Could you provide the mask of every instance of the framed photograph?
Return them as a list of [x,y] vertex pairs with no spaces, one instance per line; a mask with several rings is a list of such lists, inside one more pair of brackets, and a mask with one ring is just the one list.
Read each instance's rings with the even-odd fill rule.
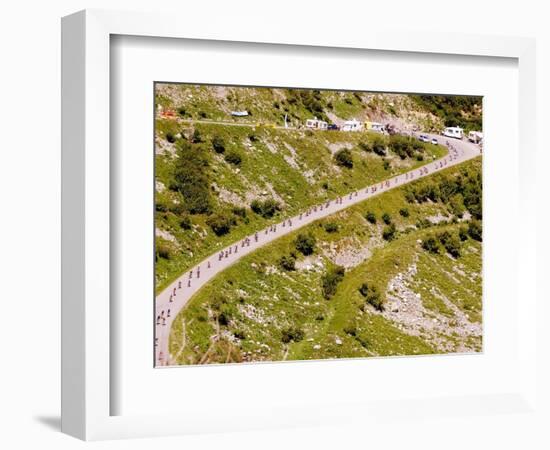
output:
[[536,353],[535,301],[533,216],[529,198],[534,155],[523,150],[534,146],[534,44],[530,39],[384,32],[331,36],[253,29],[238,32],[227,24],[208,32],[195,23],[183,28],[177,19],[166,15],[85,11],[63,18],[63,246],[62,431],[85,440],[315,425],[370,420],[378,416],[390,421],[432,413],[465,416],[498,414],[504,409],[519,414],[536,414]]

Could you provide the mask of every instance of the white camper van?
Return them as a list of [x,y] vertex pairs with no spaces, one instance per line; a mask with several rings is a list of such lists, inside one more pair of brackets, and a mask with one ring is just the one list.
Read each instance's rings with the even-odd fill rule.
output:
[[442,134],[447,137],[459,139],[463,139],[463,129],[459,127],[449,127],[445,128]]
[[479,144],[482,142],[483,138],[483,133],[478,131],[470,131],[468,134],[468,140],[473,143],[478,144]]
[[324,121],[320,120],[315,117],[314,119],[308,119],[306,122],[306,126],[308,129],[312,129],[325,130],[328,128],[328,123]]
[[351,120],[345,121],[343,127],[342,126],[342,131],[351,131],[353,132],[362,130],[362,123],[356,120],[357,119],[353,119]]

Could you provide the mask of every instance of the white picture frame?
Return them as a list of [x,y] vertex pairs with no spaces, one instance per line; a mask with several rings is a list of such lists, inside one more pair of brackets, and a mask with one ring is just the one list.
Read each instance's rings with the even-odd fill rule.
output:
[[[62,431],[84,440],[157,436],[215,431],[227,431],[328,423],[332,420],[357,421],[380,413],[393,421],[390,402],[364,403],[332,405],[330,413],[314,404],[305,404],[300,407],[279,405],[272,411],[240,411],[235,414],[236,419],[214,423],[205,420],[206,414],[113,414],[112,395],[117,386],[111,379],[112,352],[110,336],[117,325],[111,319],[111,213],[110,208],[112,173],[110,165],[110,91],[111,37],[116,35],[264,44],[280,44],[332,49],[365,49],[378,51],[508,58],[517,60],[519,81],[518,95],[519,177],[516,195],[526,199],[517,208],[524,218],[522,229],[535,226],[533,184],[527,176],[536,167],[535,153],[520,150],[535,147],[535,44],[532,39],[448,34],[365,31],[328,36],[291,30],[279,31],[257,25],[245,30],[220,23],[214,28],[205,29],[199,22],[189,21],[183,28],[179,19],[169,15],[87,10],[65,17],[62,23],[62,279]],[[505,409],[520,413],[538,414],[536,377],[537,366],[536,341],[535,269],[536,239],[535,234],[523,233],[522,243],[515,249],[518,257],[517,276],[526,290],[524,300],[518,307],[517,322],[520,364],[516,389],[496,395],[478,395],[467,398],[437,397],[409,401],[399,415],[411,416],[430,408],[438,408],[441,415],[495,414]],[[276,370],[273,366],[262,370]]]

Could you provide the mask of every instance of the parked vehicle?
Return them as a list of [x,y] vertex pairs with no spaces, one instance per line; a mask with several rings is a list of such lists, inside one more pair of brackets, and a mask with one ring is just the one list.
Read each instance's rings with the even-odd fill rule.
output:
[[428,136],[422,134],[420,135],[419,136],[419,140],[423,142],[428,143],[429,141],[429,140]]
[[442,134],[447,137],[449,137],[458,139],[462,139],[463,137],[463,129],[459,127],[449,127],[445,128]]
[[338,130],[340,129],[338,125],[334,124],[329,124],[327,128],[329,130]]
[[361,122],[360,122],[355,119],[345,121],[341,131],[353,131],[351,132],[361,131],[363,127]]
[[478,131],[470,131],[468,134],[468,140],[473,143],[477,144],[481,144],[483,139],[483,133]]
[[306,120],[306,127],[309,129],[325,130],[329,127],[328,126],[327,122],[320,120],[315,117],[316,118]]
[[434,138],[432,138],[431,143],[434,145],[438,145],[438,140]]

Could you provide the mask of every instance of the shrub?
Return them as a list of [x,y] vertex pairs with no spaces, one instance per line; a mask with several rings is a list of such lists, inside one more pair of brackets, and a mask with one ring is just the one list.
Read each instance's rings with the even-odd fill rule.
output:
[[296,270],[295,266],[296,258],[291,255],[285,255],[280,258],[278,263],[281,268],[286,271],[292,271]]
[[335,153],[334,158],[337,164],[340,166],[348,168],[353,168],[353,159],[351,151],[348,149],[344,148]]
[[167,208],[166,204],[160,202],[156,202],[155,205],[155,210],[158,212],[167,212],[168,210],[168,206]]
[[382,216],[382,219],[384,223],[388,225],[391,224],[391,217],[388,213],[384,213]]
[[198,128],[195,128],[192,137],[192,142],[196,144],[198,143],[202,143],[202,136]]
[[389,170],[391,167],[391,165],[389,161],[385,159],[383,161],[383,166],[384,170]]
[[451,256],[456,257],[460,256],[460,252],[461,246],[460,241],[457,235],[448,231],[444,231],[437,235],[438,239],[445,249]]
[[338,284],[342,281],[344,277],[345,271],[344,267],[340,266],[335,266],[332,268],[328,269],[324,276],[321,278],[323,295],[325,299],[330,299],[336,292]]
[[258,135],[257,137],[256,135],[251,133],[251,134],[248,135],[248,139],[252,142],[256,142],[259,141]]
[[242,159],[241,155],[237,152],[233,150],[229,150],[225,155],[225,158],[224,158],[227,162],[237,166],[241,164],[242,160]]
[[440,246],[438,240],[433,236],[427,236],[422,242],[422,248],[427,251],[434,254],[438,254],[440,251]]
[[209,172],[205,169],[208,167],[208,160],[204,150],[201,146],[193,146],[187,142],[180,142],[178,145],[177,159],[175,163],[173,187],[182,194],[185,206],[190,213],[195,214],[207,213],[211,211],[212,205],[210,190]]
[[246,209],[242,207],[233,207],[232,209],[232,213],[237,216],[243,218],[245,218],[247,214]]
[[482,225],[480,221],[476,220],[471,220],[468,225],[468,233],[472,239],[482,242]]
[[183,107],[179,107],[177,111],[178,113],[181,117],[185,117],[187,113],[186,109]]
[[281,210],[279,203],[272,199],[267,199],[263,201],[257,200],[253,200],[250,206],[253,212],[265,218],[270,218],[274,216],[277,211]]
[[202,120],[203,119],[207,118],[207,113],[203,111],[201,111],[199,112],[199,116]]
[[392,222],[390,225],[386,226],[383,230],[382,236],[384,240],[389,241],[391,241],[395,239],[397,230],[395,226]]
[[355,326],[356,325],[348,325],[343,328],[343,331],[350,336],[355,337],[357,334],[357,330]]
[[459,230],[459,239],[462,241],[466,241],[468,238],[468,227],[462,226]]
[[281,341],[284,343],[288,343],[292,341],[297,342],[298,342],[304,339],[304,334],[303,330],[297,327],[288,327],[290,328],[283,329],[282,332]]
[[172,256],[172,250],[168,242],[161,238],[157,238],[155,241],[156,247],[156,255],[157,259],[160,258],[167,260],[170,260]]
[[365,216],[366,220],[372,224],[375,224],[377,221],[376,215],[372,211],[368,211]]
[[216,135],[212,140],[212,146],[215,152],[219,154],[221,154],[225,152],[225,144],[223,140],[220,136]]
[[311,233],[305,234],[299,233],[295,241],[295,245],[296,249],[304,255],[310,255],[314,252],[316,243],[316,239]]
[[399,213],[401,216],[406,218],[409,217],[410,214],[408,208],[401,208],[399,211]]
[[463,201],[463,196],[459,193],[452,196],[449,201],[449,204],[451,212],[456,216],[460,218],[464,216],[463,215],[465,211],[465,209]]
[[185,230],[188,230],[192,228],[192,224],[191,219],[189,215],[186,214],[182,216],[180,220],[180,227]]
[[221,236],[227,234],[235,223],[234,219],[227,216],[221,213],[216,213],[209,216],[206,222],[217,236]]
[[176,138],[174,134],[170,132],[169,132],[167,133],[166,134],[166,140],[170,143],[174,143],[176,142]]
[[384,306],[385,300],[377,287],[366,282],[359,287],[359,291],[361,295],[365,298],[366,303],[369,304],[377,310],[382,311],[384,310]]
[[[409,137],[396,134],[391,136],[389,145],[392,151],[396,154],[402,159],[414,156],[415,152],[419,149],[417,142],[414,138]],[[421,145],[420,149],[423,148]]]
[[337,232],[339,227],[338,228],[338,224],[334,222],[329,222],[324,224],[324,228],[326,232],[331,233]]

